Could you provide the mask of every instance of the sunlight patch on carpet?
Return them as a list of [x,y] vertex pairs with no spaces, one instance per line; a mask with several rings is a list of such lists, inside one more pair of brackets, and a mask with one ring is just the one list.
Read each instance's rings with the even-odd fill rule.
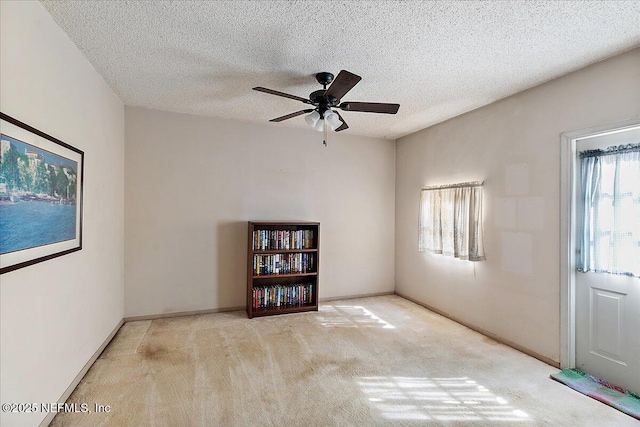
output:
[[510,405],[507,400],[490,392],[487,388],[467,377],[446,378],[387,377],[381,376],[361,377],[358,382],[360,388],[371,404],[379,410],[385,418],[395,420],[427,420],[476,422],[515,422],[532,421],[527,413]]
[[367,309],[361,306],[340,306],[322,305],[319,309],[319,314],[315,317],[324,327],[371,327],[387,329],[395,329],[395,327],[377,316]]

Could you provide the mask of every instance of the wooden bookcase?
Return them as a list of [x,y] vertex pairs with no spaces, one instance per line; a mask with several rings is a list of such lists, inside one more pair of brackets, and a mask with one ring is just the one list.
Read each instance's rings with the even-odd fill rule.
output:
[[319,262],[320,226],[319,222],[249,221],[248,226],[247,287],[247,302],[246,309],[249,318],[262,316],[318,310]]

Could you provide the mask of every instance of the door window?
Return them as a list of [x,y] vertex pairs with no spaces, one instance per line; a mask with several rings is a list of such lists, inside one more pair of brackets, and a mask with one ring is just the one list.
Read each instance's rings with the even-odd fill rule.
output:
[[580,167],[581,193],[583,208],[579,238],[578,270],[584,272],[591,271],[640,277],[640,144],[630,144],[611,147],[604,150],[588,150],[580,153]]

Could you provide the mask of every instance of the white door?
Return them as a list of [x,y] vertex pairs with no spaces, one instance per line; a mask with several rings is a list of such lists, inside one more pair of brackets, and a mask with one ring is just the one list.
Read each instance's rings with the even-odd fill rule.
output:
[[[575,311],[576,367],[596,377],[635,392],[640,392],[640,278],[614,274],[576,271],[575,282],[576,302]],[[640,143],[640,127],[620,132],[576,140],[577,152],[594,149],[602,149],[612,146]],[[578,172],[576,185],[577,217],[575,226],[580,230],[583,207],[581,192],[580,174]],[[576,159],[576,166],[580,171],[580,159]],[[574,247],[581,247],[577,240]],[[576,240],[581,233],[576,232]]]

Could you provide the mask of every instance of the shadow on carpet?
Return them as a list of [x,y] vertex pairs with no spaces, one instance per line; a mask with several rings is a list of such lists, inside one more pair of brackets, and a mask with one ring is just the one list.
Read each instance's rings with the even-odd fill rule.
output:
[[578,369],[573,368],[564,369],[559,373],[550,375],[551,378],[579,392],[606,404],[640,420],[640,395],[630,392],[592,376]]

